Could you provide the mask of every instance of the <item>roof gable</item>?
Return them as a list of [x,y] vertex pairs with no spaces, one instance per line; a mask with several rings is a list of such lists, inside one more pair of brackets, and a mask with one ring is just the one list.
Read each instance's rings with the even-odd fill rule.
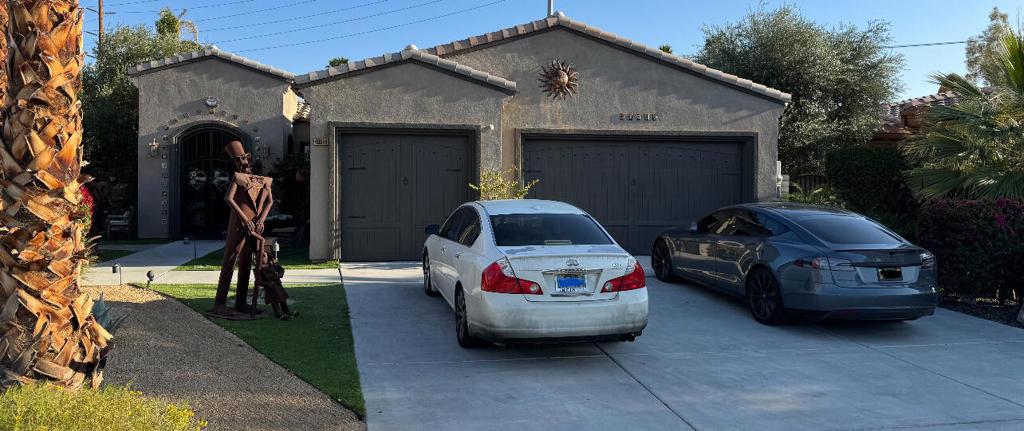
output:
[[516,89],[516,83],[512,81],[430,54],[411,46],[402,52],[385,54],[381,56],[353,62],[297,76],[295,80],[296,87],[302,88],[317,84],[328,80],[339,79],[356,73],[377,70],[383,67],[409,62],[416,62],[465,79],[509,93],[514,93]]
[[128,71],[128,75],[133,77],[204,60],[212,58],[220,59],[282,80],[291,81],[295,75],[284,70],[260,63],[242,56],[214,48],[191,52],[139,64]]
[[708,79],[729,86],[782,103],[791,102],[791,95],[767,86],[699,64],[688,59],[661,51],[571,19],[560,12],[547,18],[481,35],[475,36],[426,49],[422,51],[443,58],[470,50],[485,49],[496,44],[534,35],[557,28],[561,28],[637,54],[641,56]]

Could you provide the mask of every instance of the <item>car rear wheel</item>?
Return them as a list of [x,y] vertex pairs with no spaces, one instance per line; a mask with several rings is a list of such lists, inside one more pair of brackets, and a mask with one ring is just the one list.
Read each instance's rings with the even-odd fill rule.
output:
[[435,297],[440,295],[439,291],[433,288],[432,284],[429,258],[427,254],[424,254],[422,267],[423,269],[423,283],[424,291],[426,295],[431,297]]
[[749,308],[753,316],[758,322],[768,325],[777,325],[785,323],[787,315],[783,302],[782,294],[779,284],[772,273],[764,268],[756,268],[748,274],[746,282],[746,296]]
[[461,287],[458,287],[455,294],[456,312],[456,332],[458,344],[463,348],[471,348],[480,346],[482,344],[481,340],[471,335],[469,331],[468,319],[466,309],[465,297]]
[[666,242],[660,238],[656,243],[652,251],[651,263],[657,279],[664,282],[672,282],[678,279],[674,274],[672,265],[671,254]]

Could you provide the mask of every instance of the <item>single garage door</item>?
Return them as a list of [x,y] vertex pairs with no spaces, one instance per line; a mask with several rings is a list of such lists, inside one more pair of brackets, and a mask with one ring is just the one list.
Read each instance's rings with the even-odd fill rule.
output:
[[674,226],[686,225],[718,207],[741,202],[743,198],[742,142],[696,141],[674,141],[642,139],[594,138],[559,138],[524,139],[523,148],[523,171],[525,180],[539,180],[529,197],[569,202],[589,212],[610,232],[619,244],[635,255],[649,255],[654,238],[663,229]]
[[340,153],[340,230],[341,258],[345,261],[419,261],[425,237],[424,226],[442,222],[449,213],[469,198],[470,167],[471,160],[468,136],[440,135],[397,133],[339,133]]

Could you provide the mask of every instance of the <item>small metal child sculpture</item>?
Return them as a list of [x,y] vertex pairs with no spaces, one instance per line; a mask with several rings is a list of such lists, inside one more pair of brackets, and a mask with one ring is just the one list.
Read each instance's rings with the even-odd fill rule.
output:
[[[271,191],[272,178],[253,174],[250,167],[251,155],[246,153],[240,141],[231,141],[225,147],[225,151],[231,156],[237,171],[233,175],[232,182],[226,196],[225,200],[231,209],[224,255],[213,309],[209,311],[210,316],[228,319],[241,319],[252,318],[256,313],[261,311],[246,303],[253,253],[259,251],[258,269],[263,267],[263,234],[265,220],[273,204],[273,199]],[[238,276],[234,309],[227,308],[226,302],[236,258],[238,262]]]

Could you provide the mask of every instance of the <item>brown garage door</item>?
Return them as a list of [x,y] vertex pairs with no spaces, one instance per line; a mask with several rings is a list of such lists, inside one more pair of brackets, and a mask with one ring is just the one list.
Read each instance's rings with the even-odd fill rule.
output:
[[347,261],[419,260],[425,236],[424,227],[430,224],[442,222],[449,213],[469,198],[470,166],[470,149],[467,136],[391,133],[340,133],[340,187],[341,259]]
[[636,255],[649,255],[653,240],[660,231],[671,226],[686,225],[710,211],[722,206],[741,202],[743,198],[742,144],[738,142],[696,141],[690,142],[643,139],[593,138],[536,138],[525,140],[523,146],[523,167],[525,180],[539,180],[529,197],[565,201],[580,207],[595,217],[625,249]]

